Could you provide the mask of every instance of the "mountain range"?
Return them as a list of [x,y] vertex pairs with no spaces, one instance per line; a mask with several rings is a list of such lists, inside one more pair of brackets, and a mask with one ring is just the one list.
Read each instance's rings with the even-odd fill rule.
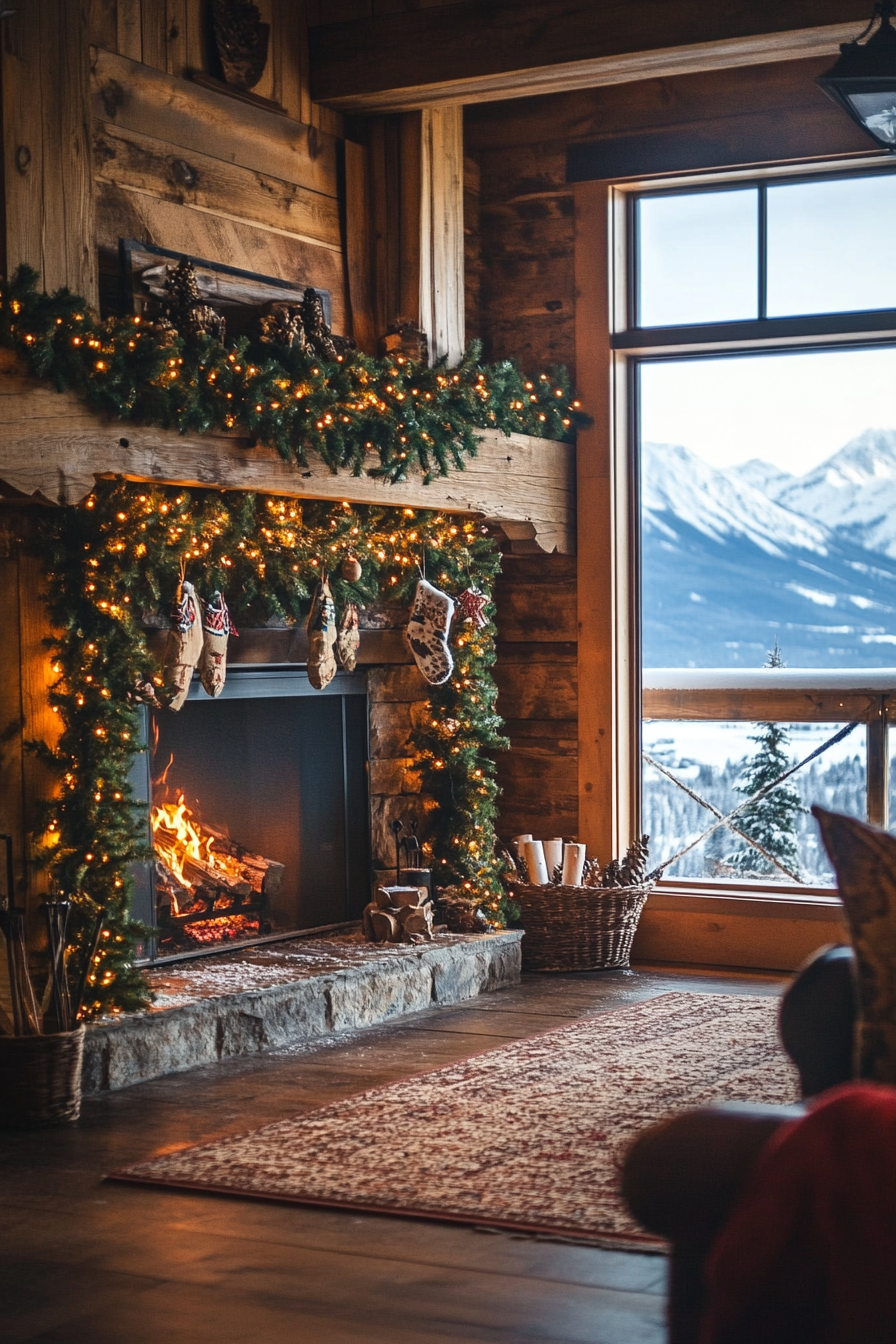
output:
[[642,561],[643,659],[645,667],[757,667],[777,638],[790,667],[882,667],[896,664],[896,430],[867,429],[806,475],[797,478],[758,458],[722,471],[681,445],[646,443],[642,446]]

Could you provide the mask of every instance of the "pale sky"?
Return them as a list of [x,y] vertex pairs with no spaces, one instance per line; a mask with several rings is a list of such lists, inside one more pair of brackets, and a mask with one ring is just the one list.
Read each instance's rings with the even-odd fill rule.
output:
[[726,467],[757,457],[797,476],[809,471],[867,428],[896,429],[896,348],[870,349],[652,362],[641,365],[641,436],[648,442],[683,444],[712,465]]
[[[757,456],[797,476],[809,471],[867,428],[896,429],[896,348],[644,363],[642,367],[641,433],[647,441],[683,444],[714,465],[725,468]],[[768,314],[804,314],[896,307],[896,249],[880,245],[879,234],[896,215],[896,173],[773,185],[768,190]],[[758,195],[755,187],[642,197],[638,207],[640,321],[645,325],[684,324],[757,317],[758,296]]]

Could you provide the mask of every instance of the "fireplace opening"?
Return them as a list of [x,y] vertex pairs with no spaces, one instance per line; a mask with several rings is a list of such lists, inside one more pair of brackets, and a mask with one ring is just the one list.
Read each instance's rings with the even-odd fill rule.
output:
[[366,689],[363,676],[338,676],[323,693],[313,690],[303,670],[230,670],[221,698],[209,700],[195,682],[181,712],[153,712],[147,725],[146,780],[153,859],[142,883],[138,874],[137,915],[156,928],[154,943],[143,954],[152,960],[357,920],[369,898],[370,878]]

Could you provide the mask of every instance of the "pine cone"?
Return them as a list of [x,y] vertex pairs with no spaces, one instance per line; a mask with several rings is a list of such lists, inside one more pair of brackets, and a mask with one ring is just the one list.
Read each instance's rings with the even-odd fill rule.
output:
[[614,859],[604,869],[602,885],[605,889],[622,887],[627,884],[623,879],[621,866],[618,860]]
[[326,323],[322,298],[314,288],[308,287],[304,292],[301,310],[302,320],[307,340],[320,358],[335,361],[337,353],[328,324]]
[[169,314],[173,316],[196,303],[202,303],[202,297],[199,288],[193,263],[187,258],[182,258],[175,269],[167,268],[164,288],[169,297]]
[[282,303],[275,303],[271,305],[269,313],[260,319],[260,338],[262,342],[288,348],[304,348],[306,344],[301,308],[297,305]]
[[211,306],[204,302],[197,280],[194,265],[188,258],[183,258],[175,269],[167,268],[165,290],[169,297],[164,316],[165,323],[185,337],[194,338],[208,334],[223,341],[225,330],[225,320]]
[[209,304],[197,304],[190,307],[185,313],[183,334],[192,337],[198,337],[204,335],[210,335],[223,342],[226,326],[225,319],[214,310]]

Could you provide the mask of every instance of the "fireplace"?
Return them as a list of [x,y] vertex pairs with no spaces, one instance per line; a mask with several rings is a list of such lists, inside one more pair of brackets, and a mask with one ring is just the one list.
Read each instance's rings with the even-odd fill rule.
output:
[[147,750],[141,759],[137,795],[148,798],[154,859],[137,876],[135,915],[157,929],[156,938],[142,950],[146,960],[193,953],[358,919],[370,890],[370,826],[367,780],[367,709],[365,676],[340,674],[323,692],[313,690],[304,671],[293,667],[231,669],[221,697],[211,701],[194,681],[187,703],[177,715],[165,710],[147,715]]

